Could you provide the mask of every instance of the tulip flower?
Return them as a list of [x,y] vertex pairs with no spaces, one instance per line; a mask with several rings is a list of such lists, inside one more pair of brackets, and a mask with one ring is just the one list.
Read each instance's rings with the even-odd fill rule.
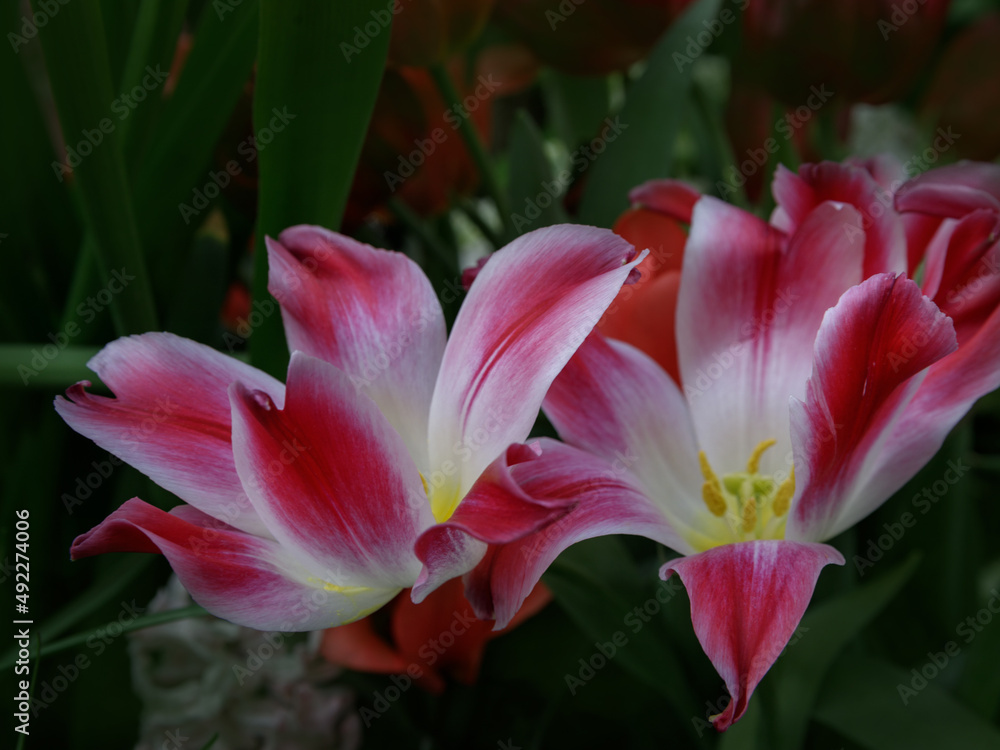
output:
[[544,62],[564,72],[581,75],[603,75],[626,68],[646,56],[666,29],[690,4],[692,0],[588,0],[582,3],[572,3],[561,0],[509,0],[497,4],[496,20],[515,37],[521,40]]
[[[514,533],[487,526],[474,513],[476,498],[446,523],[425,532],[416,548],[428,567],[448,568],[444,553],[460,534],[482,544],[479,563],[466,578],[469,600],[504,624],[550,562],[573,542],[610,533],[639,534],[658,541],[682,554],[662,567],[661,576],[679,575],[689,593],[695,634],[727,685],[732,700],[712,721],[722,731],[742,716],[754,689],[789,640],[805,610],[823,566],[845,563],[839,551],[824,543],[870,514],[937,452],[949,431],[977,399],[1000,385],[1000,166],[967,163],[926,174],[889,194],[864,165],[806,164],[798,174],[780,169],[773,187],[778,206],[770,223],[711,197],[701,197],[690,210],[675,182],[643,185],[644,202],[690,224],[677,296],[673,330],[680,378],[677,382],[656,361],[629,344],[593,334],[556,379],[542,407],[566,445],[543,440],[536,455],[511,456],[501,469],[512,513],[563,512],[536,532]],[[921,249],[926,266],[922,287],[908,276],[907,215],[938,225]]]
[[[405,675],[430,693],[442,693],[446,685],[446,675],[463,684],[474,684],[478,676],[487,642],[512,629],[544,607],[551,599],[551,593],[539,582],[510,623],[503,630],[493,630],[493,623],[476,617],[464,595],[461,579],[455,578],[443,584],[419,604],[413,603],[408,590],[402,592],[377,614],[324,632],[320,651],[332,663],[362,672]],[[387,614],[386,627],[379,629],[373,619]]]
[[777,98],[792,106],[804,105],[812,87],[827,86],[841,101],[883,103],[904,95],[931,53],[943,27],[950,0],[926,0],[922,2],[903,3],[895,0],[849,0],[833,3],[816,0],[763,0],[759,2],[746,2],[742,13],[743,57],[740,66],[748,71]]
[[299,225],[268,241],[270,290],[278,300],[292,354],[286,383],[200,344],[165,333],[151,333],[112,341],[89,364],[116,396],[112,399],[87,392],[85,381],[72,386],[54,405],[69,426],[118,456],[187,503],[166,512],[134,497],[72,544],[74,559],[111,551],[161,552],[197,602],[219,617],[262,630],[314,630],[351,622],[381,607],[416,580],[422,568],[413,548],[419,533],[449,518],[467,499],[482,494],[481,507],[490,506],[490,476],[501,473],[508,446],[526,438],[548,387],[641,259],[630,245],[607,230],[559,225],[527,234],[496,253],[480,272],[447,340],[441,306],[420,268],[402,254],[376,249],[320,228]]

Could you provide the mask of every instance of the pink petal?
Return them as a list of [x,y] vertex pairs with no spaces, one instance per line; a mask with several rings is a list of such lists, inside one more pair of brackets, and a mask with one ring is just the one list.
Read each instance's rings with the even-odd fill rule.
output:
[[380,606],[397,594],[399,589],[369,589],[349,594],[326,590],[275,541],[250,535],[218,522],[189,506],[181,506],[167,513],[133,497],[99,525],[75,540],[71,552],[73,560],[107,552],[162,552],[194,600],[215,615],[240,625],[261,630],[308,631],[349,622]]
[[235,464],[252,503],[274,536],[316,575],[335,585],[375,586],[385,588],[410,586],[420,568],[411,548],[419,533],[433,522],[421,478],[399,435],[395,432],[370,398],[355,392],[348,375],[322,361],[296,351],[289,366],[285,408],[280,411],[265,394],[237,385],[231,389]]
[[718,474],[741,471],[754,449],[764,440],[775,439],[778,445],[764,454],[761,466],[764,474],[786,469],[791,452],[787,413],[789,396],[803,397],[812,362],[812,347],[824,312],[835,304],[843,292],[861,280],[863,248],[859,213],[851,207],[825,203],[813,210],[790,238],[746,212],[706,196],[696,207],[685,258],[677,315],[678,346],[684,392],[689,401],[698,440]]
[[[826,540],[857,522],[884,501],[887,495],[864,492],[887,436],[904,413],[921,382],[921,372],[957,348],[952,322],[909,279],[882,273],[849,290],[825,317],[815,344],[815,364],[804,402],[795,400],[791,408],[795,466],[798,491],[788,524],[789,539]],[[902,472],[886,466],[882,480],[901,478]]]
[[583,344],[554,382],[543,405],[544,412],[565,442],[604,459],[621,470],[631,472],[681,535],[670,541],[669,546],[686,554],[694,552],[693,534],[703,533],[722,521],[709,513],[701,497],[702,476],[699,469],[698,449],[687,404],[677,386],[660,366],[644,354],[625,343],[606,339],[595,332]]
[[284,400],[284,386],[268,375],[204,345],[166,333],[150,333],[120,339],[109,344],[87,364],[115,394],[115,399],[87,393],[88,382],[78,383],[67,390],[67,399],[56,397],[55,409],[72,428],[150,477],[154,482],[206,513],[244,531],[264,535],[268,533],[245,494],[234,465],[230,432],[229,385],[238,381],[266,393],[279,404]]
[[850,205],[860,212],[865,236],[864,278],[881,272],[905,272],[907,268],[907,248],[903,223],[893,206],[893,195],[878,184],[872,174],[864,167],[830,162],[802,165],[797,175],[779,164],[773,188],[778,205],[771,223],[790,235],[821,203],[828,201]]
[[629,193],[629,200],[634,205],[640,205],[668,216],[686,224],[691,224],[692,214],[695,205],[702,195],[696,188],[680,180],[670,179],[656,179],[648,181],[633,189]]
[[[678,537],[657,506],[647,498],[630,474],[594,456],[549,439],[539,440],[540,454],[524,451],[493,464],[448,521],[428,530],[417,543],[417,553],[426,567],[413,591],[414,601],[420,601],[436,584],[467,571],[466,594],[480,618],[494,618],[498,629],[509,623],[551,562],[567,547],[581,540],[611,534],[635,534],[666,543]],[[477,556],[463,556],[462,540],[475,541]]]
[[511,444],[526,439],[549,385],[593,328],[641,258],[629,244],[608,230],[564,225],[540,229],[524,235],[493,255],[480,271],[460,311],[446,349],[431,408],[431,455],[433,468],[448,478],[450,491],[461,497],[486,467]]
[[402,253],[376,249],[334,232],[311,226],[296,226],[282,232],[278,241],[267,239],[270,266],[269,289],[279,300],[290,348],[330,362],[351,376],[356,392],[369,395],[404,439],[420,469],[427,471],[427,427],[430,402],[446,339],[444,319],[435,292],[419,267]]
[[828,545],[769,540],[744,542],[720,546],[694,556],[678,558],[664,565],[660,573],[665,581],[674,571],[680,576],[688,592],[694,629],[703,648],[727,686],[731,700],[723,712],[712,719],[716,730],[724,731],[743,715],[753,691],[788,643],[806,610],[820,572],[829,563],[844,565],[844,557]]
[[896,193],[896,208],[901,212],[914,212],[948,218],[959,218],[977,209],[988,209],[994,212],[1000,212],[1000,165],[988,163],[963,161],[955,164],[931,170],[907,182]]

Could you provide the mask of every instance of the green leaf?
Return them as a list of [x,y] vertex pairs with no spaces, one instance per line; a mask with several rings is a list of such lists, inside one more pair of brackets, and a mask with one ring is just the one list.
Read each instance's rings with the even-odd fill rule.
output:
[[[628,208],[628,191],[648,179],[668,177],[671,173],[676,139],[683,123],[683,113],[689,99],[692,65],[683,54],[688,36],[704,30],[703,23],[716,15],[721,0],[699,0],[671,27],[649,57],[647,67],[641,78],[630,89],[619,119],[622,130],[590,168],[580,213],[582,223],[610,227],[621,212]],[[675,53],[684,57],[675,60]]]
[[539,81],[542,88],[548,113],[555,133],[571,151],[580,143],[593,137],[611,108],[609,79],[605,77],[575,76],[563,73],[550,68],[544,68],[539,75]]
[[899,686],[910,687],[914,675],[885,661],[860,655],[839,658],[831,671],[815,713],[818,720],[848,738],[872,750],[939,750],[943,748],[975,748],[979,750],[1000,750],[1000,733],[931,682],[915,695],[907,695],[905,704]]
[[[275,236],[288,227],[305,222],[335,229],[339,227],[385,64],[390,34],[388,24],[360,50],[351,45],[355,27],[371,23],[376,11],[385,9],[385,0],[330,0],[320,3],[297,0],[262,0],[254,115],[255,131],[273,128],[273,137],[259,155],[260,192],[253,288],[254,298],[262,302],[268,298],[265,236]],[[249,341],[254,365],[283,378],[288,358],[279,316],[268,316]]]
[[[582,631],[596,643],[621,642],[612,659],[648,687],[663,695],[670,703],[680,721],[691,734],[694,730],[689,717],[702,715],[685,680],[682,667],[667,643],[661,621],[656,618],[648,623],[634,613],[651,600],[665,606],[670,605],[655,598],[656,590],[640,583],[642,579],[621,540],[615,537],[601,537],[572,546],[557,559],[542,578],[552,591],[555,599]],[[580,654],[585,662],[592,654]]]
[[827,672],[839,654],[903,587],[919,566],[919,558],[914,555],[887,573],[809,611],[803,618],[799,629],[800,639],[785,650],[766,678],[772,685],[775,695],[773,725],[773,735],[778,748],[800,748],[806,733],[809,718]]
[[[115,100],[99,1],[95,0],[78,0],[61,7],[39,33],[42,43],[64,137],[77,162],[72,172],[86,221],[96,240],[95,247],[101,275],[110,282],[112,272],[122,269],[131,279],[115,297],[109,308],[118,334],[136,333],[158,329],[152,293],[138,233],[122,150],[122,135],[112,119],[111,102]],[[61,170],[60,179],[67,179]]]
[[206,3],[196,28],[193,43],[175,90],[163,108],[162,116],[151,130],[149,147],[139,165],[136,194],[140,224],[147,245],[158,248],[169,259],[177,249],[171,245],[176,239],[175,227],[183,228],[198,220],[180,207],[183,203],[202,217],[201,210],[192,205],[194,192],[208,184],[212,150],[221,135],[252,72],[257,47],[258,17],[258,0],[245,0],[238,4],[225,4],[226,13],[221,14],[214,3]]
[[510,163],[510,173],[507,192],[509,204],[513,212],[512,218],[514,231],[520,234],[542,227],[566,222],[567,218],[561,202],[565,184],[556,180],[553,167],[545,152],[543,138],[535,124],[524,110],[518,110],[511,136],[509,155]]

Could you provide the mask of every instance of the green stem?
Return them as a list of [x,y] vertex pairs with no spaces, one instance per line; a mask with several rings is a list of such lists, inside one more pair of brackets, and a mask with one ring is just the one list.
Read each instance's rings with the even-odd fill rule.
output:
[[[42,645],[37,654],[39,658],[70,649],[74,647],[86,644],[89,639],[96,637],[102,637],[107,634],[112,626],[120,629],[121,634],[193,617],[208,616],[208,611],[196,604],[188,607],[145,615],[136,618],[130,622],[123,624],[116,620],[97,628],[62,639],[49,644]],[[0,670],[6,671],[14,664],[16,657],[14,652],[9,652],[0,664]]]
[[[56,343],[47,341],[43,343],[0,345],[0,387],[26,386],[61,389],[67,385],[80,380],[94,379],[94,375],[86,368],[86,363],[99,351],[99,347],[81,346],[67,346],[60,350]],[[54,352],[55,356],[50,358],[46,355]]]
[[[458,128],[472,156],[487,191],[496,204],[504,229],[504,235],[508,238],[514,237],[515,233],[511,224],[511,214],[505,193],[501,188],[490,158],[470,118],[467,116],[458,118]],[[452,111],[462,111],[461,100],[449,75],[442,65],[435,65],[430,70],[434,81],[446,103]]]

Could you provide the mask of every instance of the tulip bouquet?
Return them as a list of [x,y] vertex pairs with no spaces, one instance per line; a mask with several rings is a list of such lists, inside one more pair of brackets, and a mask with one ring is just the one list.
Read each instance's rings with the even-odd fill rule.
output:
[[1000,153],[990,122],[1000,91],[988,84],[998,17],[981,2],[820,3],[741,0],[520,1],[144,2],[125,10],[97,0],[12,5],[4,73],[16,115],[6,151],[21,178],[0,227],[12,272],[3,281],[4,573],[16,636],[3,665],[14,677],[12,730],[18,747],[320,748],[395,747],[1000,748],[1000,518],[991,488],[1000,476]]

